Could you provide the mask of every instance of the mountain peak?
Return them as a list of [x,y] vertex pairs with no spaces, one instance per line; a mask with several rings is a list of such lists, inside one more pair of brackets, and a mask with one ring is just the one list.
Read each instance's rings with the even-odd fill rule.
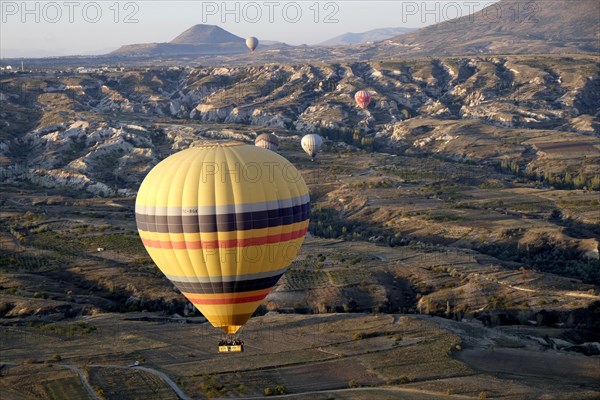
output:
[[379,41],[384,40],[395,36],[414,31],[417,30],[414,28],[395,27],[391,28],[380,28],[358,33],[352,32],[348,32],[320,43],[319,45],[329,46],[332,45],[345,45]]
[[215,25],[201,24],[197,24],[186,30],[170,42],[170,44],[188,44],[193,45],[209,43],[213,44],[220,43],[243,42],[242,38],[232,34],[225,30]]

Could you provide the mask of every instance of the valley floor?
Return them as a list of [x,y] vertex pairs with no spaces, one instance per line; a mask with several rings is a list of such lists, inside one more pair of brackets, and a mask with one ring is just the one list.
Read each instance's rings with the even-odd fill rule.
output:
[[[200,318],[166,318],[150,313],[109,314],[82,317],[80,322],[95,328],[89,334],[77,333],[71,336],[27,326],[3,326],[0,345],[0,391],[3,399],[36,399],[143,398],[163,399],[216,397],[227,398],[262,398],[267,393],[285,393],[291,398],[326,399],[400,398],[404,399],[497,398],[591,399],[600,397],[600,357],[542,348],[536,339],[536,327],[523,332],[498,328],[488,328],[477,322],[459,322],[430,316],[367,314],[331,314],[301,315],[272,313],[251,319],[240,336],[246,341],[246,352],[235,355],[217,354],[218,331]],[[539,340],[547,333],[540,327]],[[128,367],[138,360],[141,367]]]

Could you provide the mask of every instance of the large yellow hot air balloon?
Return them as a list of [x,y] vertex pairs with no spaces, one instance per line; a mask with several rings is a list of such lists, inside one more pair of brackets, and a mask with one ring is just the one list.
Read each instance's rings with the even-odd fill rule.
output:
[[156,165],[142,182],[136,200],[136,220],[140,236],[148,252],[158,267],[215,327],[219,327],[228,335],[235,334],[244,325],[285,271],[296,255],[302,243],[309,224],[310,207],[308,189],[301,175],[288,160],[271,151],[241,143],[212,143],[176,153]]

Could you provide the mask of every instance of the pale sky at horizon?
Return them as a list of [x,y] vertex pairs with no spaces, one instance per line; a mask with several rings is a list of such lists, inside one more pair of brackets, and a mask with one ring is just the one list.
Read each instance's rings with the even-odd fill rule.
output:
[[37,57],[106,53],[126,44],[158,42],[168,42],[193,25],[204,23],[218,26],[240,37],[255,36],[263,40],[275,40],[295,45],[302,44],[316,44],[347,32],[362,32],[378,28],[397,27],[418,28],[470,14],[492,4],[498,0],[459,0],[415,1],[399,0],[289,1],[285,0],[233,1],[169,1],[165,0],[115,1],[60,0],[54,1],[16,1],[0,0],[0,58]]

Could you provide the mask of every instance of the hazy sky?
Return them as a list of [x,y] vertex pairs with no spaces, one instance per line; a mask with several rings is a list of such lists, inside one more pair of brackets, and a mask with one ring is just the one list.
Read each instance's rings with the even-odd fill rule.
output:
[[193,25],[203,23],[217,25],[241,37],[254,36],[264,40],[277,40],[292,44],[315,44],[347,32],[361,32],[382,27],[422,27],[447,20],[479,10],[498,0],[422,1],[391,0],[385,1],[354,0],[338,1],[289,1],[285,0],[231,1],[169,1],[165,0],[121,1],[88,1],[70,0],[42,1],[0,0],[0,58],[84,54],[103,54],[125,44],[153,42],[168,42]]

